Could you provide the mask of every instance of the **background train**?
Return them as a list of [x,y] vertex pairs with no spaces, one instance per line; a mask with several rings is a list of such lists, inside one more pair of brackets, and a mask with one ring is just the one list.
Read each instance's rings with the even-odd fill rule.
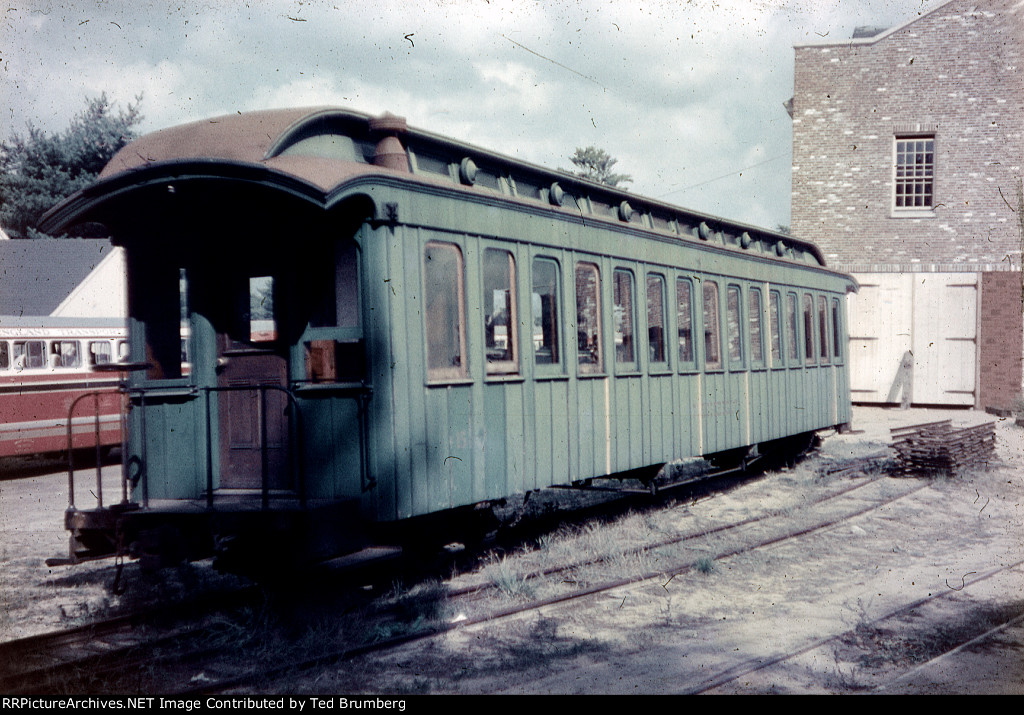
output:
[[[123,551],[199,558],[215,550],[286,555],[293,563],[356,550],[396,525],[438,514],[449,516],[511,495],[613,475],[651,478],[664,463],[694,455],[735,462],[753,450],[770,451],[850,421],[845,302],[854,280],[827,268],[817,247],[793,237],[680,209],[408,127],[403,119],[328,108],[254,112],[185,125],[142,137],[114,157],[97,182],[46,214],[41,229],[57,234],[81,222],[102,223],[126,253],[129,303],[128,503],[100,509],[76,507],[67,514],[73,560]],[[186,334],[192,363],[185,366],[179,342]]]
[[122,395],[118,392],[119,380],[117,374],[97,372],[96,367],[110,366],[125,358],[128,352],[127,333],[124,321],[116,319],[26,318],[4,316],[0,321],[0,468],[13,458],[68,451],[68,415],[71,419],[71,448],[76,449],[94,449],[99,425],[99,445],[105,451],[121,444]]

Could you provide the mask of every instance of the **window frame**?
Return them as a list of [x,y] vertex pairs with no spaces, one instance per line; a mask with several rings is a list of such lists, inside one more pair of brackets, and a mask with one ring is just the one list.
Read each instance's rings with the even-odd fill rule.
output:
[[[894,135],[892,147],[892,171],[891,218],[915,218],[935,216],[937,167],[936,136],[934,132],[899,132]],[[920,205],[905,205],[905,197],[909,196],[913,197],[919,194],[928,197],[928,202]],[[923,168],[917,169],[916,157],[920,155],[926,157],[921,163]],[[914,189],[921,187],[922,191],[900,191],[908,186]],[[904,145],[916,145],[908,153]],[[926,145],[918,149],[917,142],[922,142]],[[918,177],[918,171],[924,172]]]
[[[11,342],[11,363],[15,370],[19,371],[24,370],[44,370],[48,368],[49,354],[46,340],[40,339],[18,339]],[[31,345],[41,345],[39,355],[40,360],[39,364],[29,364]],[[19,366],[17,363],[18,358],[24,356],[23,363]]]
[[[614,348],[614,363],[616,373],[636,373],[640,370],[639,353],[637,345],[637,330],[638,326],[636,297],[637,295],[635,274],[631,269],[623,267],[615,267],[612,272],[612,315],[614,323],[616,310],[620,307],[620,292],[621,286],[620,279],[628,279],[628,294],[629,306],[623,306],[622,317],[622,325],[624,329],[628,316],[630,332],[628,336],[623,328],[622,335],[623,339],[621,352],[618,344]],[[626,359],[627,336],[629,340],[628,349],[630,359]],[[613,329],[613,335],[617,337],[618,331]]]
[[[664,274],[652,271],[647,273],[645,283],[646,287],[647,329],[647,348],[648,368],[650,372],[656,373],[671,372],[671,367],[670,351],[667,337],[670,333],[669,328],[669,319],[666,301],[667,293],[667,283]],[[660,296],[660,311],[661,333],[660,340],[661,358],[656,360],[653,353],[652,334],[652,312],[655,307],[652,302],[651,288],[654,287]],[[656,318],[658,313],[653,313]]]
[[732,283],[728,283],[726,293],[726,340],[729,370],[741,371],[746,369],[747,352],[744,337],[745,329],[743,291],[742,286]]
[[[704,278],[701,282],[702,290],[702,333],[704,338],[703,345],[703,361],[704,371],[724,372],[725,366],[724,353],[722,343],[720,292],[718,281]],[[708,305],[714,308],[713,324],[709,326]],[[709,346],[713,346],[715,350],[715,358],[713,361],[709,356]],[[713,291],[712,299],[709,303],[708,289]],[[713,331],[709,331],[709,327],[713,328]]]
[[831,364],[832,358],[830,347],[830,339],[828,315],[828,301],[825,295],[817,295],[818,331],[819,355],[821,364]]
[[844,360],[844,346],[841,338],[842,334],[842,322],[843,318],[842,311],[842,307],[839,298],[833,297],[831,302],[832,308],[832,323],[834,355],[836,364],[842,364]]
[[783,347],[785,363],[789,368],[798,368],[802,366],[800,347],[801,329],[799,297],[795,291],[788,291],[786,295],[786,299],[784,319],[784,330],[785,342]]
[[[770,358],[770,365],[772,369],[780,369],[785,367],[785,347],[783,339],[784,311],[781,291],[772,288],[769,292],[769,334],[770,342],[768,354]],[[772,312],[773,305],[775,310],[774,316]]]
[[[426,242],[423,249],[423,323],[425,331],[424,342],[424,363],[429,384],[463,382],[470,379],[470,374],[467,345],[466,325],[465,278],[465,257],[462,247],[455,243],[431,240]],[[451,366],[431,366],[430,336],[436,333],[431,329],[430,298],[431,282],[428,275],[430,271],[427,253],[431,250],[453,250],[457,264],[455,294],[457,317],[455,336],[458,343],[458,354],[459,364]],[[439,291],[439,296],[450,292],[451,287],[449,282],[448,289]]]
[[809,293],[803,293],[801,301],[801,313],[802,319],[801,323],[804,331],[803,337],[804,351],[804,364],[808,366],[815,366],[817,363],[817,343],[815,339],[815,313],[813,296]]
[[[676,347],[675,351],[679,365],[679,372],[696,372],[698,368],[697,349],[695,323],[694,298],[694,280],[687,276],[677,276],[676,281]],[[679,292],[681,286],[685,286],[687,291],[686,300],[686,308],[688,319],[689,335],[686,339],[689,344],[689,357],[685,358],[680,352],[682,345],[680,341],[680,332],[683,328],[682,313],[680,309],[681,304]]]
[[[564,328],[562,291],[563,293],[561,263],[556,258],[544,255],[536,255],[531,258],[530,275],[530,343],[534,370],[537,377],[560,377],[565,375],[565,353],[563,340]],[[538,264],[549,265],[554,273],[552,287],[553,303],[549,314],[554,326],[552,341],[552,358],[550,362],[537,362],[538,350],[534,342],[534,321],[537,316],[534,312],[533,295],[542,296],[536,293]],[[542,342],[546,337],[543,332],[543,324],[544,312],[541,316],[542,330]],[[542,301],[539,309],[544,310],[544,306]]]
[[[509,377],[520,376],[520,361],[518,337],[518,298],[516,261],[512,251],[505,248],[487,247],[482,251],[481,264],[481,285],[482,295],[481,316],[484,322],[484,355],[485,373],[488,377]],[[487,308],[488,274],[487,261],[495,254],[504,254],[507,264],[506,327],[507,358],[492,360],[487,353],[490,347],[487,343],[487,318],[490,314]]]
[[[576,314],[576,325],[577,339],[575,343],[576,353],[577,373],[582,377],[590,377],[601,376],[605,375],[603,340],[604,341],[601,269],[596,262],[580,260],[575,263],[573,272],[574,280],[574,295]],[[582,358],[584,354],[580,349],[579,339],[582,333],[582,327],[581,318],[586,317],[581,310],[580,302],[581,292],[580,274],[582,270],[593,274],[593,295],[594,331],[592,344],[595,348],[591,354],[595,357],[593,362],[584,362]]]
[[[747,318],[746,322],[749,358],[751,369],[763,369],[767,367],[764,334],[764,298],[762,289],[757,286],[750,286],[747,290]],[[755,297],[757,305],[754,305]]]

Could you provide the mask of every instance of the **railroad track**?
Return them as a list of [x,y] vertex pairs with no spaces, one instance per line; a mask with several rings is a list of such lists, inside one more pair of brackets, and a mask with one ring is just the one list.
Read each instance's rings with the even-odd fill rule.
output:
[[[587,598],[651,580],[666,586],[676,577],[699,568],[704,556],[696,559],[678,556],[673,563],[664,562],[647,572],[627,577],[583,585],[579,579],[556,578],[563,573],[575,573],[594,562],[577,562],[535,572],[526,578],[543,579],[559,592],[521,603],[496,608],[482,608],[473,614],[470,605],[482,602],[486,592],[498,588],[492,584],[483,584],[450,591],[445,594],[450,607],[461,614],[457,621],[354,646],[347,646],[306,659],[282,663],[221,680],[210,679],[195,687],[189,687],[175,694],[188,695],[221,693],[259,683],[262,687],[276,679],[291,677],[366,655],[384,652],[451,632],[526,614],[553,606]],[[650,550],[663,549],[705,537],[709,530],[719,535],[731,534],[735,540],[718,548],[713,559],[724,559],[796,539],[831,528],[907,497],[927,487],[927,483],[910,483],[893,495],[865,495],[860,491],[883,482],[882,478],[865,478],[857,483],[821,498],[807,508],[826,505],[833,510],[838,509],[835,500],[844,498],[848,503],[831,516],[810,517],[799,529],[786,529],[784,523],[770,523],[783,521],[787,514],[771,513],[648,545]]]
[[[833,470],[851,480],[847,485],[800,506],[801,527],[787,527],[792,510],[770,511],[742,520],[698,529],[628,549],[623,554],[646,554],[654,559],[651,570],[621,578],[598,580],[581,574],[607,560],[606,556],[543,568],[520,576],[523,581],[546,585],[544,592],[528,602],[494,608],[487,597],[501,587],[495,583],[481,583],[446,590],[440,595],[453,611],[463,614],[457,622],[405,631],[400,635],[354,644],[350,642],[319,651],[315,658],[303,657],[301,647],[291,657],[278,651],[273,662],[237,674],[237,642],[219,642],[206,636],[217,619],[196,622],[148,640],[135,633],[132,641],[119,644],[107,637],[98,637],[95,628],[82,630],[78,635],[104,651],[21,674],[20,681],[0,680],[6,692],[25,692],[24,683],[78,682],[105,692],[138,690],[138,678],[131,682],[134,673],[146,671],[145,690],[182,694],[216,693],[312,670],[366,654],[384,651],[458,629],[505,618],[656,579],[667,586],[675,577],[700,567],[701,560],[709,558],[707,540],[713,536],[717,541],[711,559],[720,560],[795,539],[833,527],[908,496],[926,487],[927,483],[907,482],[891,494],[892,482],[846,467]],[[377,633],[387,633],[387,614],[378,620]],[[373,616],[363,619],[363,634],[372,629]]]
[[[900,683],[925,668],[955,655],[973,644],[983,642],[1006,629],[1024,621],[1024,601],[1000,607],[980,607],[970,602],[971,591],[988,580],[1011,575],[1019,576],[1024,564],[1023,560],[964,579],[963,585],[929,595],[872,619],[865,619],[852,629],[812,641],[792,650],[741,662],[686,690],[685,694],[703,694],[715,692],[729,692],[727,686],[756,674],[759,682],[778,682],[772,671],[782,670],[793,661],[812,662],[834,662],[833,671],[838,689],[856,692],[874,692],[897,691]],[[913,649],[902,659],[892,655],[891,662],[883,662],[884,658],[874,657],[874,667],[861,667],[853,674],[850,651],[869,652],[874,640],[888,634],[907,630],[907,624],[927,616],[934,622],[935,616],[926,612],[943,606],[947,609],[957,609],[959,618],[965,608],[985,611],[973,627],[963,627],[957,632],[939,638],[915,640]],[[849,666],[845,672],[837,654],[847,650],[843,663]],[[902,640],[911,640],[915,635],[903,633]],[[866,657],[862,661],[870,665],[872,661]]]
[[[153,653],[162,649],[173,649],[190,640],[199,640],[222,611],[247,606],[259,595],[255,588],[246,588],[238,591],[208,594],[201,598],[104,619],[61,631],[45,633],[0,644],[0,692],[26,694],[49,693],[66,689],[81,681],[101,681],[112,673],[139,668],[142,663],[153,664]],[[196,613],[205,614],[197,619]]]

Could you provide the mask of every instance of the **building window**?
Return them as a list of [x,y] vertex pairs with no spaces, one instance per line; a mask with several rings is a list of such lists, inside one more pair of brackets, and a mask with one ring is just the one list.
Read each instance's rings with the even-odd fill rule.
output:
[[485,339],[487,372],[491,374],[513,374],[518,372],[517,331],[518,318],[516,311],[517,303],[515,293],[515,263],[511,253],[497,249],[486,249],[483,266]]
[[463,268],[462,252],[457,245],[442,243],[428,243],[425,250],[424,265],[426,336],[429,379],[434,380],[465,378],[468,372],[465,360],[465,326]]
[[914,209],[929,210],[933,208],[934,156],[934,137],[897,138],[895,152],[895,209]]
[[576,267],[575,275],[577,320],[578,360],[580,372],[585,374],[600,373],[603,368],[600,319],[601,314],[600,295],[600,276],[598,266],[588,263],[579,263]]

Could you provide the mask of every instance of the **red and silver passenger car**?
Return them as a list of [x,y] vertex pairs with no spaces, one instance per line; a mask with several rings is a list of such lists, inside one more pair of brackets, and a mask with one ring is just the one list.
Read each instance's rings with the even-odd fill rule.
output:
[[104,450],[120,444],[122,399],[117,372],[103,371],[103,366],[112,366],[123,360],[127,352],[127,337],[124,321],[119,319],[83,319],[43,317],[25,318],[2,317],[0,321],[0,458],[4,458],[67,451],[70,432],[72,449],[94,448],[98,442]]

